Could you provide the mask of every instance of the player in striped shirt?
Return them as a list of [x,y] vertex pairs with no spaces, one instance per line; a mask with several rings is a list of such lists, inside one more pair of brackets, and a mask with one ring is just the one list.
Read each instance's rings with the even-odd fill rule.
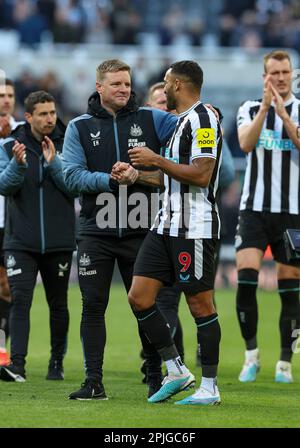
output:
[[220,403],[220,396],[216,381],[221,333],[217,315],[213,303],[215,256],[216,243],[220,233],[220,224],[217,206],[215,200],[221,156],[222,136],[220,126],[213,112],[200,102],[200,92],[203,80],[203,72],[199,65],[192,61],[183,61],[172,64],[165,77],[165,89],[169,110],[176,109],[178,113],[178,121],[173,135],[165,151],[164,157],[154,153],[148,148],[132,148],[129,152],[132,164],[136,166],[155,167],[157,171],[139,171],[138,182],[158,184],[161,178],[165,188],[162,208],[159,212],[151,230],[147,235],[140,250],[135,264],[133,281],[129,296],[129,301],[142,328],[165,362],[168,372],[159,391],[147,400],[152,403],[164,401],[171,396],[194,385],[195,379],[183,363],[176,349],[167,324],[155,303],[155,299],[162,286],[176,284],[184,293],[197,327],[197,336],[201,349],[202,377],[200,386],[193,395],[187,397],[176,403],[181,405],[190,404],[203,405]]
[[246,344],[245,361],[238,380],[243,382],[254,381],[260,368],[259,352],[257,342],[257,333],[258,313],[256,295],[258,276],[264,252],[270,243],[277,270],[278,287],[282,305],[280,319],[281,352],[275,371],[275,381],[288,384],[293,381],[291,368],[292,346],[300,327],[299,285],[300,269],[290,264],[285,253],[283,234],[287,228],[300,228],[300,178],[299,174],[300,160],[300,139],[297,131],[299,127],[300,102],[292,93],[292,69],[289,54],[284,51],[273,51],[264,57],[264,91],[262,100],[245,102],[239,109],[237,119],[239,141],[241,148],[247,155],[247,164],[244,184],[240,206],[240,212],[236,238],[238,280],[237,299],[237,313],[242,335]]

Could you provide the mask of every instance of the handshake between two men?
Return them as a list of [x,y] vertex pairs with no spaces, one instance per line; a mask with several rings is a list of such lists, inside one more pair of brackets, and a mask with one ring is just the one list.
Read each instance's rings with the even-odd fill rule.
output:
[[111,174],[111,178],[118,182],[122,185],[132,185],[138,180],[139,176],[139,171],[134,166],[152,167],[156,165],[156,161],[159,156],[157,154],[147,147],[134,147],[128,151],[128,152],[132,165],[126,162],[119,161],[113,166]]

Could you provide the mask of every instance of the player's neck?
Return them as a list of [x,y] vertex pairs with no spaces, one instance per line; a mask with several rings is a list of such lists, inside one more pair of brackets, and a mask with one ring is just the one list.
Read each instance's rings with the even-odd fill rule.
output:
[[176,107],[177,113],[180,114],[184,113],[186,111],[192,108],[193,105],[197,103],[200,99],[199,95],[193,95],[195,96],[186,97],[181,99],[178,103]]

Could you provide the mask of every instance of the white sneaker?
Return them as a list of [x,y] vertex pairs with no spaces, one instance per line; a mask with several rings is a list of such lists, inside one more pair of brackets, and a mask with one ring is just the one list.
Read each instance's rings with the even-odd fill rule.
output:
[[155,403],[164,401],[173,395],[177,394],[181,391],[189,389],[195,386],[195,377],[191,372],[187,371],[187,373],[178,375],[169,375],[164,378],[161,388],[153,395],[149,399],[148,397],[148,402]]
[[214,387],[214,392],[212,392],[203,387],[198,388],[196,391],[193,395],[187,397],[182,400],[176,402],[175,404],[180,405],[219,405],[221,402],[219,391],[217,386]]
[[275,374],[275,382],[284,383],[293,383],[292,370],[292,366],[290,362],[282,361],[278,361],[276,365]]
[[253,349],[255,350],[246,350],[245,355],[245,361],[241,372],[239,376],[239,381],[244,382],[252,382],[256,380],[257,373],[259,372],[260,368],[259,350],[257,349]]

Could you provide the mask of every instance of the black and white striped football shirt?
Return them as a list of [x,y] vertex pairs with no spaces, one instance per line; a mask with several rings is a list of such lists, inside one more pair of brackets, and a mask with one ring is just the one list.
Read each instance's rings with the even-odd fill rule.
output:
[[[300,153],[288,136],[281,119],[275,112],[274,106],[271,106],[267,114],[260,137],[255,149],[247,154],[247,163],[244,183],[240,206],[240,210],[265,211],[275,213],[286,212],[292,214],[299,214],[300,206],[300,180],[299,175],[300,157]],[[255,101],[246,101],[239,109],[237,117],[237,127],[250,124],[254,118],[260,107],[262,99]],[[300,106],[300,101],[293,95],[285,104],[286,109],[293,122],[299,124]]]
[[164,156],[176,163],[189,165],[197,158],[209,157],[216,160],[212,177],[209,185],[205,188],[182,183],[164,174],[164,192],[162,206],[155,219],[152,229],[156,229],[157,233],[177,237],[183,237],[187,239],[214,238],[220,238],[220,221],[215,197],[218,184],[219,169],[221,160],[222,134],[214,113],[207,108],[199,101],[188,110],[179,115],[176,127],[168,145],[164,151]]

